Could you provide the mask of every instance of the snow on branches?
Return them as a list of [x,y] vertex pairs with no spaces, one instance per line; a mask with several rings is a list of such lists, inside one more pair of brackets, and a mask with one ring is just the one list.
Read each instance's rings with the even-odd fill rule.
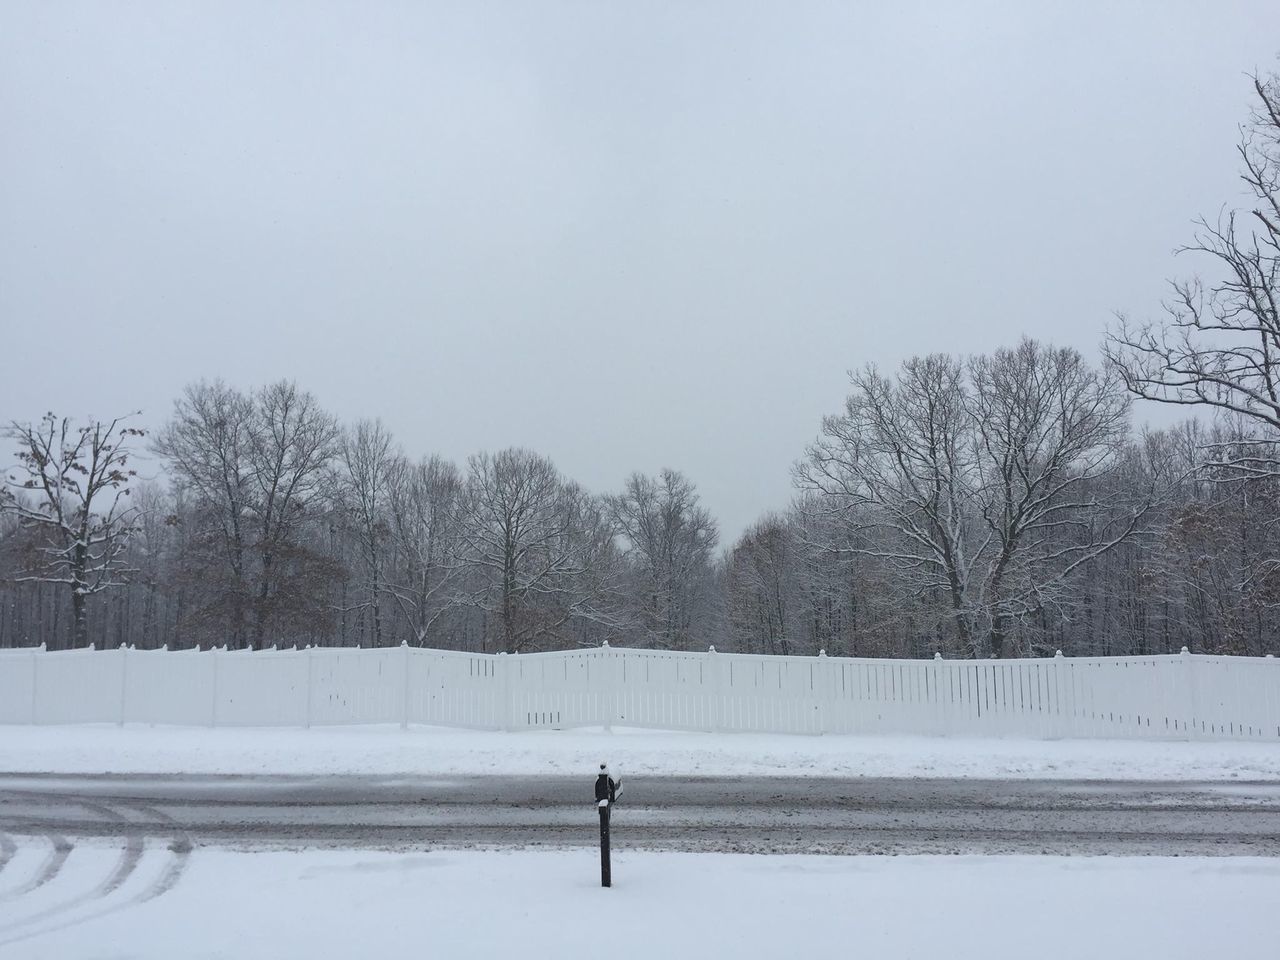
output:
[[1129,391],[1140,397],[1162,403],[1207,408],[1249,429],[1241,441],[1208,446],[1206,467],[1217,479],[1246,480],[1280,476],[1280,75],[1253,78],[1255,106],[1236,146],[1241,162],[1241,177],[1252,200],[1251,209],[1225,211],[1213,221],[1200,217],[1193,240],[1177,252],[1197,255],[1212,272],[1209,278],[1172,281],[1173,296],[1163,305],[1165,315],[1159,322],[1135,323],[1122,315],[1103,348],[1108,358],[1120,372]]
[[16,574],[15,581],[60,584],[69,590],[74,610],[72,644],[83,647],[88,641],[86,601],[91,596],[126,582],[130,570],[123,556],[137,524],[137,512],[128,501],[135,471],[129,467],[130,442],[145,435],[143,430],[125,424],[129,417],[118,417],[108,422],[91,420],[81,425],[49,412],[36,423],[11,422],[6,436],[17,442],[16,463],[5,475],[6,495],[0,502],[0,509],[17,515],[20,525],[34,536],[30,566]]

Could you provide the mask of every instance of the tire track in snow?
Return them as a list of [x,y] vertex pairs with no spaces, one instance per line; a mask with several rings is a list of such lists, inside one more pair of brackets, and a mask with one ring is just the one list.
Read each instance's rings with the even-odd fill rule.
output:
[[3,871],[17,851],[17,846],[14,840],[6,833],[0,832],[0,872]]
[[[145,850],[144,836],[139,832],[130,830],[125,833],[125,844],[120,858],[111,874],[93,891],[88,899],[99,899],[108,895],[120,887],[136,870]],[[111,811],[113,815],[120,818],[122,822],[127,822],[117,811]]]
[[151,816],[171,826],[175,834],[173,841],[169,844],[168,849],[173,855],[160,876],[145,890],[130,902],[143,903],[161,896],[175,886],[185,871],[193,850],[193,845],[189,833],[174,819],[156,808],[144,804],[130,803],[131,808],[146,815]]
[[[166,847],[171,856],[159,876],[144,888],[128,898],[73,917],[19,933],[6,939],[0,939],[0,947],[66,929],[153,900],[173,888],[184,873],[193,849],[190,835],[177,821],[155,808],[141,803],[126,802],[119,805],[173,827],[175,837]],[[142,831],[130,830],[126,836],[126,849],[112,874],[98,889],[99,893],[88,899],[93,900],[104,898],[115,890],[135,871],[145,849]],[[51,911],[45,911],[21,922],[8,930],[0,927],[0,935],[25,927],[38,920],[47,918]],[[110,810],[111,814],[122,823],[128,822],[118,810]],[[132,855],[128,844],[137,842],[137,856]],[[130,858],[133,862],[121,876],[121,870]],[[79,907],[84,900],[77,900],[73,905]]]
[[66,838],[58,834],[45,834],[51,848],[50,852],[36,872],[22,884],[6,893],[0,895],[0,902],[11,900],[26,895],[54,879],[60,871],[69,856],[73,846]]
[[[0,926],[0,935],[8,934],[34,923],[74,909],[84,904],[108,895],[120,886],[136,868],[144,848],[142,837],[135,831],[125,831],[125,843],[111,872],[103,881],[89,891],[68,897],[28,916]],[[115,824],[123,826],[128,822],[121,814],[106,805],[77,800],[80,806]],[[62,855],[53,872],[43,878],[37,886],[44,885],[56,875],[73,849],[73,845],[68,843],[64,851],[56,851]],[[2,940],[0,945],[14,941]]]

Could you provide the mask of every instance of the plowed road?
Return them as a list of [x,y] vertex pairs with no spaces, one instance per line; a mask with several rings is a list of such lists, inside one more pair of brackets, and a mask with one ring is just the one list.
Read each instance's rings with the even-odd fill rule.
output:
[[[613,819],[614,848],[833,853],[980,853],[1280,855],[1280,783],[1194,783],[752,778],[663,779],[627,780]],[[452,778],[0,775],[0,869],[17,839],[45,838],[53,869],[80,837],[166,841],[179,857],[193,845],[299,848],[325,846],[407,849],[592,845],[598,833],[591,778],[481,777]]]

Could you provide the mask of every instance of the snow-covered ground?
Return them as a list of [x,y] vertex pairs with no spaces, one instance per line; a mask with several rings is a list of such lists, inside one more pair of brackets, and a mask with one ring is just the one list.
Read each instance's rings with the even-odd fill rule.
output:
[[513,734],[382,726],[299,729],[222,729],[97,725],[0,727],[0,772],[244,774],[581,775],[606,759],[633,776],[781,776],[1179,780],[1280,780],[1280,743],[1087,740],[1040,740],[902,737],[743,735],[605,730],[545,731]]
[[[126,851],[105,844],[76,846],[56,878],[5,903],[0,915],[0,956],[45,960],[80,958],[277,960],[367,957],[518,958],[786,957],[841,956],[999,960],[1003,958],[1259,958],[1275,956],[1274,907],[1280,900],[1280,861],[1260,859],[990,857],[795,857],[616,852],[613,889],[600,889],[595,851],[485,853],[467,852],[234,852],[199,847],[176,879],[166,850],[149,848],[123,883],[103,894]],[[22,847],[0,876],[0,899],[29,877],[37,859]]]
[[[1245,857],[848,857],[665,853],[615,849],[613,890],[601,890],[595,849],[510,851],[429,850],[412,838],[392,851],[193,847],[175,825],[174,840],[122,836],[112,839],[0,833],[0,958],[220,958],[277,960],[399,956],[560,958],[604,954],[616,960],[665,956],[791,957],[818,954],[905,958],[1183,958],[1275,956],[1274,905],[1280,902],[1280,859]],[[508,734],[386,727],[218,730],[87,725],[71,727],[0,727],[0,772],[200,774],[587,774],[604,758],[635,776],[763,775],[1280,781],[1280,747],[1267,744],[750,736],[594,730]],[[136,803],[112,814],[120,829],[160,814]]]

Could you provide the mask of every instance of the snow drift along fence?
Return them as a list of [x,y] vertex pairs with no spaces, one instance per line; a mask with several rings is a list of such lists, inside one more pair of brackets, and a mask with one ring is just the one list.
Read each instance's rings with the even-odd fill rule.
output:
[[401,647],[385,649],[322,648],[260,651],[0,650],[0,723],[135,722],[218,726],[409,723],[506,730],[611,725],[686,730],[794,733],[890,733],[1039,737],[1222,738],[1280,741],[1280,660],[1193,655],[1011,660],[888,660],[676,652],[609,648],[507,656]]

